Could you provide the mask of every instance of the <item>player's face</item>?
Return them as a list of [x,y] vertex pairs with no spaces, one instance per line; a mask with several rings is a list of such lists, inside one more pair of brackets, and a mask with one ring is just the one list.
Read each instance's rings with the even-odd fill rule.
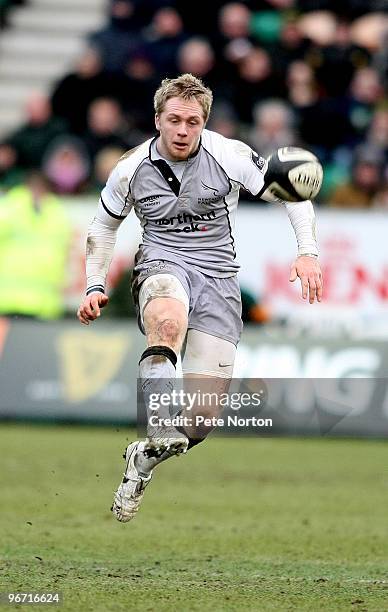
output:
[[179,97],[175,97],[168,100],[163,111],[155,117],[156,128],[160,131],[160,137],[158,141],[158,149],[160,154],[168,159],[176,161],[185,160],[197,149],[202,131],[204,127],[204,120],[202,107],[197,100],[186,101]]

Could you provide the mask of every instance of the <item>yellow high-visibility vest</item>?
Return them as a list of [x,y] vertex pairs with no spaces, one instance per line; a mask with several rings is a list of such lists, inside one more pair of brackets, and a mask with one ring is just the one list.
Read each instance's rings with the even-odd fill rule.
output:
[[63,291],[66,275],[66,265],[70,235],[70,225],[61,202],[55,195],[49,194],[43,197],[40,210],[35,210],[31,192],[27,187],[19,186],[10,190],[0,201],[0,314],[18,314],[34,316],[45,319],[59,318],[63,311]]

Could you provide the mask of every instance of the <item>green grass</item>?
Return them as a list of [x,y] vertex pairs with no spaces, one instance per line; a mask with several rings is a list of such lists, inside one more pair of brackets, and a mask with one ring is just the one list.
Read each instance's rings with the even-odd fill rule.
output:
[[[133,523],[121,525],[112,518],[109,508],[123,465],[120,455],[130,435],[123,429],[5,425],[0,427],[1,469],[0,473],[1,551],[0,591],[17,590],[60,591],[65,601],[60,610],[85,611],[135,610],[140,611],[195,610],[232,611],[301,610],[388,611],[388,475],[386,443],[372,441],[311,439],[213,439],[193,450],[185,457],[172,459],[159,467],[146,493],[141,511]],[[34,606],[34,610],[48,610],[51,606]]]

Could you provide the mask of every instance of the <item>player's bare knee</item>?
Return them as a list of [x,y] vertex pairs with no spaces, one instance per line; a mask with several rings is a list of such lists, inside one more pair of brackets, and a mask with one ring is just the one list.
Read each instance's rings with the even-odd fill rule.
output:
[[156,345],[162,345],[169,346],[177,352],[180,351],[185,333],[185,324],[177,318],[166,315],[162,316],[154,316],[148,319],[146,328],[148,344],[149,346]]
[[180,351],[187,328],[187,315],[184,306],[178,300],[165,298],[163,299],[156,298],[149,303],[146,308],[144,314],[144,324],[147,337],[148,345],[164,345],[168,346],[177,352]]
[[171,318],[166,318],[157,322],[155,329],[155,333],[162,342],[175,345],[178,341],[181,334],[181,329],[178,320]]

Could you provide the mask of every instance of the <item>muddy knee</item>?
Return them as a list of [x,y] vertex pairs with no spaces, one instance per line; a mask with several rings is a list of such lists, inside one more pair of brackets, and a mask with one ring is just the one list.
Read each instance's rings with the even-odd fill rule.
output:
[[151,323],[152,329],[152,335],[156,336],[159,343],[170,345],[175,345],[178,341],[181,334],[181,327],[177,319],[167,317],[155,320]]

